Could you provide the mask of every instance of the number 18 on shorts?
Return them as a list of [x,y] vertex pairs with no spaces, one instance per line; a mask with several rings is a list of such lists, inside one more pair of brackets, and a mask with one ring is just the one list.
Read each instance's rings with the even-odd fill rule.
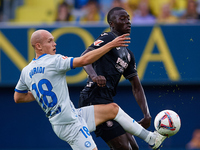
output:
[[85,126],[83,126],[80,130],[80,131],[76,137],[76,138],[72,145],[70,146],[75,150],[91,150],[95,148],[96,146],[96,144],[95,144],[91,135],[87,127]]

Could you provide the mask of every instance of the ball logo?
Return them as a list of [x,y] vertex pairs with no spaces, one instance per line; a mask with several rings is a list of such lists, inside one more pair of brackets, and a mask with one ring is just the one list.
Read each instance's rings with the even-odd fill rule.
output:
[[88,141],[85,142],[85,147],[90,147],[91,145],[92,144]]
[[[177,128],[175,126],[174,128],[173,122],[169,113],[170,112],[165,112],[165,115],[160,119],[157,127],[159,128],[157,129],[164,128],[165,128],[169,130],[173,131]],[[170,126],[165,125],[161,123],[163,119],[164,120],[165,119],[168,119],[169,125]]]

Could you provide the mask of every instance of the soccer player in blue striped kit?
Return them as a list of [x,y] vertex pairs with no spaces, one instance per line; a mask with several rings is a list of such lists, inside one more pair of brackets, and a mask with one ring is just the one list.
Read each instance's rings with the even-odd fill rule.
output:
[[97,105],[93,105],[76,109],[70,99],[66,78],[66,72],[73,68],[85,66],[94,62],[114,47],[125,46],[130,42],[128,38],[129,34],[125,34],[116,38],[102,47],[86,54],[80,57],[67,57],[56,53],[56,43],[54,42],[54,38],[51,33],[46,30],[36,30],[31,37],[31,43],[37,56],[25,67],[23,69],[21,73],[20,78],[15,88],[14,99],[16,103],[22,103],[31,102],[36,100],[45,113],[49,120],[56,135],[61,139],[67,142],[75,150],[97,150],[97,147],[90,134],[90,133],[96,129],[96,126],[108,120],[113,119],[120,123],[123,128],[128,132],[139,137],[145,141],[155,149],[157,149],[161,144],[165,137],[155,132],[150,132],[145,129],[121,109],[118,105],[114,103]]

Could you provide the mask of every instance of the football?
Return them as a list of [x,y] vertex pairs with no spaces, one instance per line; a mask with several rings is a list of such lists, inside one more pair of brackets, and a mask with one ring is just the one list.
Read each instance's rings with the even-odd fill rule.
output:
[[171,110],[164,110],[160,112],[159,112],[155,118],[154,122],[154,126],[157,131],[162,135],[170,137],[171,136],[175,135],[180,129],[181,125],[181,121],[179,115],[175,112]]

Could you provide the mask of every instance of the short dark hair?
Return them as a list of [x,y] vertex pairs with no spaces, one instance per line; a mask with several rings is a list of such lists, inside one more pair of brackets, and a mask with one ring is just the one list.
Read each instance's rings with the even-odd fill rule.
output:
[[115,7],[113,8],[108,12],[107,17],[107,21],[109,25],[111,18],[111,17],[114,12],[114,11],[119,10],[124,10],[124,8],[120,7]]

